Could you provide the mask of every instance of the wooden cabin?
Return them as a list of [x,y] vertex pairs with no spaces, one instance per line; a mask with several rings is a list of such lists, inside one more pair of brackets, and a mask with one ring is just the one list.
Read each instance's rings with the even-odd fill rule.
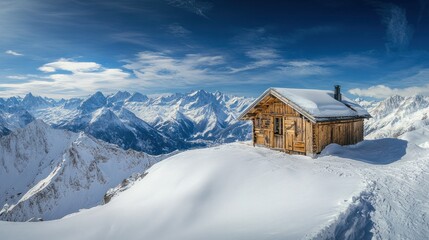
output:
[[340,92],[340,86],[336,85],[334,91],[307,89],[275,88],[269,88],[246,109],[239,117],[242,120],[251,120],[253,124],[253,141],[254,145],[262,146],[287,152],[286,153],[308,155],[313,156],[319,153],[328,145],[332,143],[343,145],[355,144],[363,140],[364,134],[364,119],[371,117],[368,112],[356,103],[342,96]]

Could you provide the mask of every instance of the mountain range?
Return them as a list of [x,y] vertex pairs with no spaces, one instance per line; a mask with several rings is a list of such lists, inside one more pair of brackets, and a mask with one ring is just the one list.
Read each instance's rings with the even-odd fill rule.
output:
[[94,137],[119,146],[124,149],[131,149],[152,154],[161,154],[183,149],[206,146],[216,143],[230,142],[249,139],[250,135],[250,124],[236,120],[237,115],[252,102],[251,98],[229,96],[220,92],[210,93],[203,90],[199,90],[184,94],[179,93],[166,96],[149,97],[140,93],[131,93],[122,91],[106,96],[102,92],[97,92],[87,98],[81,99],[77,98],[56,100],[27,93],[26,97],[13,97],[5,99],[0,99],[0,135],[6,135],[15,129],[22,127],[37,118],[42,120],[54,128],[69,130],[75,132],[82,131]]
[[[82,131],[94,137],[119,146],[124,149],[131,149],[152,154],[161,154],[179,150],[208,146],[213,144],[247,140],[251,138],[251,125],[247,122],[237,121],[238,114],[246,108],[254,99],[250,98],[232,96],[218,92],[212,93],[202,90],[185,93],[179,93],[154,97],[147,96],[137,92],[132,94],[123,90],[107,96],[99,91],[83,99],[76,98],[56,100],[49,98],[38,96],[29,93],[23,97],[12,97],[5,99],[0,99],[0,136],[6,135],[16,129],[21,128],[36,119],[40,119],[54,128],[69,130],[75,132]],[[371,139],[386,137],[396,137],[404,133],[429,125],[429,97],[419,95],[406,97],[396,95],[380,101],[359,99],[354,100],[367,109],[372,116],[365,124],[365,132],[366,138]]]
[[[248,139],[251,135],[249,123],[236,120],[237,115],[254,100],[250,98],[228,96],[219,92],[211,93],[201,90],[185,94],[174,94],[166,96],[150,97],[137,93],[120,92],[106,97],[103,93],[98,92],[84,99],[55,100],[27,94],[24,98],[14,97],[0,100],[0,124],[1,128],[0,149],[0,200],[1,205],[0,219],[12,221],[44,220],[57,219],[81,209],[99,205],[124,189],[129,187],[127,183],[143,177],[142,173],[153,164],[167,157],[166,155],[153,156],[146,153],[159,154],[171,152],[175,150]],[[395,137],[414,130],[423,129],[429,125],[429,97],[419,96],[405,97],[393,96],[381,101],[355,100],[370,111],[372,118],[365,122],[366,139],[374,139],[388,137]],[[108,190],[115,187],[109,193],[105,195]]]
[[429,97],[420,95],[406,97],[395,95],[380,101],[365,101],[361,99],[357,99],[358,102],[368,110],[372,117],[370,120],[365,121],[365,139],[376,139],[390,137],[397,137],[407,132],[423,128],[429,125]]
[[[185,93],[179,93],[155,97],[147,96],[137,92],[132,94],[125,91],[119,91],[115,94],[107,95],[97,92],[86,98],[76,98],[56,100],[49,98],[38,96],[29,93],[23,97],[12,97],[5,99],[0,99],[0,136],[9,134],[16,129],[21,128],[36,119],[40,119],[54,128],[69,130],[75,132],[82,131],[89,135],[107,142],[115,144],[124,149],[131,149],[152,154],[162,154],[174,151],[207,146],[214,144],[246,140],[251,139],[251,125],[247,122],[237,121],[238,114],[246,108],[254,99],[250,98],[232,96],[218,92],[212,93],[202,90]],[[372,139],[386,137],[396,137],[406,132],[429,125],[429,97],[419,95],[407,97],[395,95],[381,101],[354,99],[369,111],[373,117],[365,122],[365,138]]]

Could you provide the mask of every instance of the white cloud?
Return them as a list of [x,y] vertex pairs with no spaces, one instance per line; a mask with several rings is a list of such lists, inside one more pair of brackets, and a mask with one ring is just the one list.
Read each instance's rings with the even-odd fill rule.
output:
[[17,52],[12,50],[9,50],[5,51],[5,54],[16,56],[23,56],[23,54]]
[[81,72],[90,72],[95,71],[101,69],[101,65],[94,62],[77,62],[70,59],[61,58],[55,62],[48,63],[40,67],[39,68],[40,71],[48,73],[52,73],[57,71],[58,70],[62,70],[69,71],[74,73]]
[[[0,83],[0,89],[4,90],[0,94],[4,96],[23,95],[30,91],[36,94],[46,96],[57,98],[66,97],[76,97],[85,96],[99,90],[110,92],[123,89],[132,89],[133,83],[129,73],[125,72],[121,69],[115,68],[105,68],[94,62],[79,62],[68,59],[59,59],[61,60],[45,64],[38,69],[47,74],[38,76],[30,75],[26,76],[27,81],[22,83]],[[59,70],[68,71],[65,73],[55,73]],[[17,76],[10,76],[7,78],[18,79]]]
[[[172,52],[145,51],[138,53],[134,59],[123,60],[124,64],[121,68],[105,68],[99,63],[88,61],[79,61],[63,58],[43,65],[38,68],[43,73],[36,75],[11,75],[6,78],[26,81],[13,81],[0,83],[0,95],[22,95],[30,91],[40,95],[52,97],[72,97],[85,96],[99,90],[109,92],[120,90],[145,91],[162,91],[181,88],[188,88],[248,84],[260,84],[261,82],[275,84],[298,80],[308,77],[326,76],[335,73],[333,66],[342,62],[338,59],[330,60],[316,59],[312,60],[302,59],[286,60],[273,48],[263,47],[261,48],[254,48],[244,52],[247,57],[247,64],[241,66],[234,61],[222,55],[193,53],[194,54],[177,55]],[[356,58],[352,57],[352,62],[355,62]]]
[[358,96],[375,98],[382,99],[395,95],[406,96],[420,95],[424,95],[428,96],[429,94],[429,84],[426,85],[417,87],[395,88],[391,88],[387,86],[383,85],[380,85],[372,86],[368,88],[364,89],[358,88],[350,89],[349,91],[350,93]]
[[[401,79],[397,79],[393,82],[404,85],[403,87],[389,87],[381,84],[381,85],[372,86],[367,88],[356,88],[348,90],[350,93],[358,96],[367,97],[371,97],[381,99],[391,96],[396,95],[405,96],[422,95],[429,96],[429,83],[427,83],[429,78],[429,68],[425,68],[419,70],[410,76]],[[405,87],[405,86],[411,86],[412,87]]]

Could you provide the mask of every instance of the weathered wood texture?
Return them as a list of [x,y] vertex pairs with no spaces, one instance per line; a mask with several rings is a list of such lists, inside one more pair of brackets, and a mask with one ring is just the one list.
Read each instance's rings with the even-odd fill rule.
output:
[[315,131],[317,131],[315,135],[316,139],[315,153],[320,153],[325,147],[331,143],[335,143],[343,145],[355,144],[363,140],[363,119],[358,120],[344,121],[339,121],[319,123],[316,124]]
[[[311,155],[319,153],[330,143],[335,143],[343,145],[354,144],[363,140],[363,119],[343,121],[337,121],[318,123],[312,123],[302,115],[289,106],[273,96],[267,96],[247,114],[248,118],[253,120],[253,128],[254,144],[281,150],[289,153]],[[281,133],[275,133],[275,118],[282,118],[283,125]]]

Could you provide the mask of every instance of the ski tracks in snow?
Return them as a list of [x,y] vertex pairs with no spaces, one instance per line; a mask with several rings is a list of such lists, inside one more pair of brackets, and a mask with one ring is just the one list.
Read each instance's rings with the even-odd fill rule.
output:
[[373,232],[376,239],[426,239],[429,235],[429,171],[429,150],[413,148],[405,157],[406,158],[386,166],[382,166],[372,169],[364,174],[367,179],[374,182],[373,196],[372,203],[375,209],[371,217],[374,224]]
[[427,239],[429,233],[429,150],[413,145],[407,147],[407,153],[398,160],[389,164],[376,164],[330,156],[323,156],[318,160],[322,160],[326,170],[340,175],[359,174],[367,185],[365,190],[353,200],[348,210],[341,215],[333,226],[327,227],[314,238],[359,239]]

